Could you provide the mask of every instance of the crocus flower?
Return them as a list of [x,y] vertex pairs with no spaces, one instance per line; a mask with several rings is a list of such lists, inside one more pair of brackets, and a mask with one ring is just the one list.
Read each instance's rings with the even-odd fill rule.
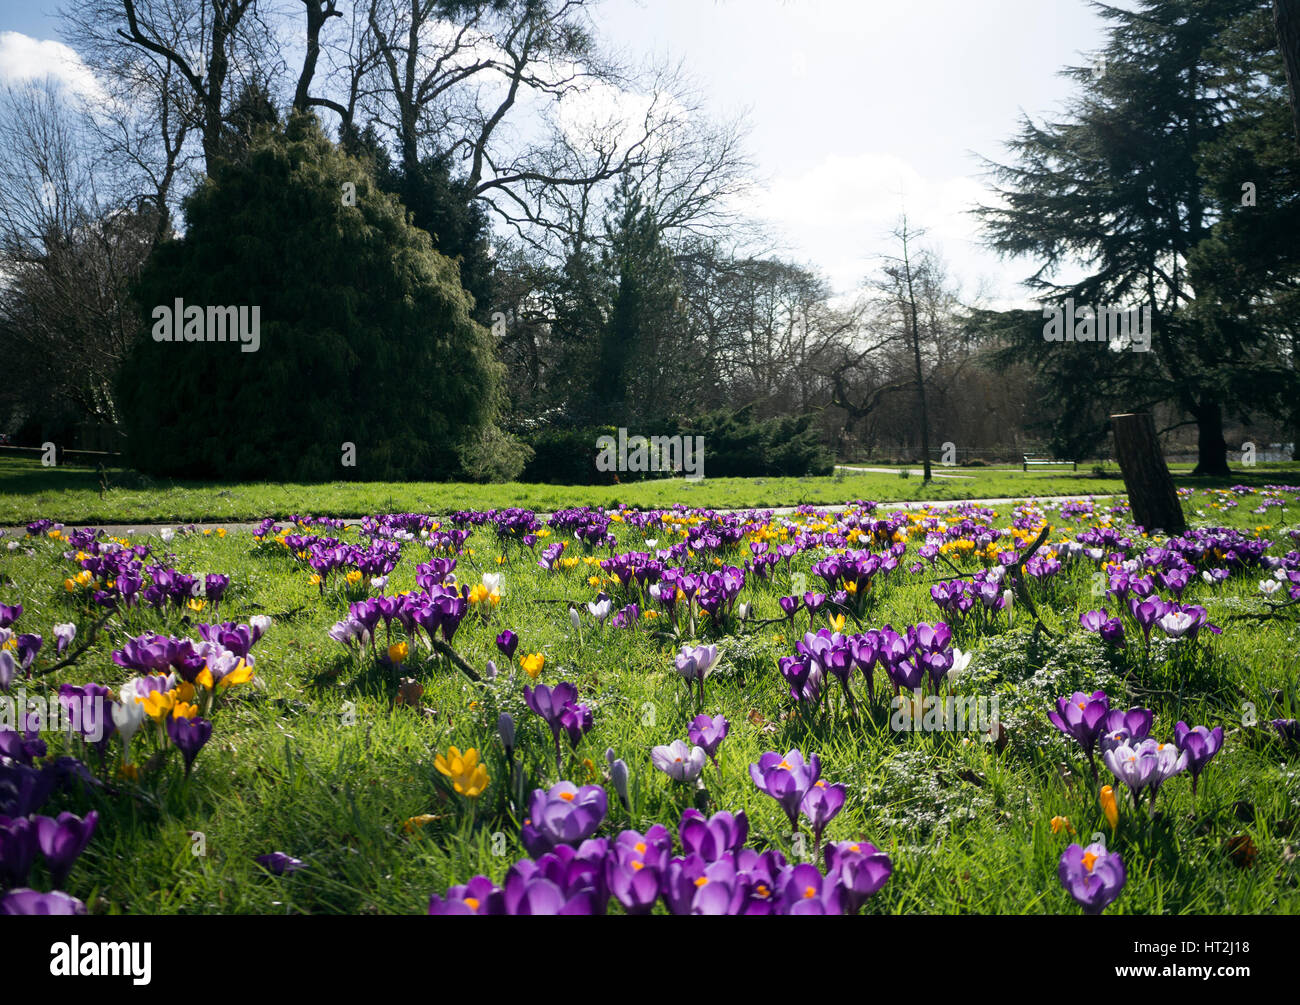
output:
[[518,645],[518,637],[515,632],[506,629],[497,636],[496,645],[508,662],[512,660]]
[[825,850],[826,872],[828,879],[832,878],[839,884],[846,914],[855,914],[869,897],[882,888],[892,874],[892,862],[888,855],[869,842],[856,842],[845,841],[827,843]]
[[1126,875],[1122,859],[1118,853],[1108,853],[1103,843],[1096,843],[1084,848],[1077,844],[1070,844],[1062,854],[1058,868],[1058,876],[1068,892],[1087,914],[1099,914],[1118,897],[1125,884]]
[[778,801],[789,819],[792,830],[797,828],[800,809],[803,799],[820,776],[820,761],[815,753],[806,763],[800,750],[793,749],[783,756],[775,752],[768,752],[761,755],[759,762],[749,765],[751,778],[759,789]]
[[837,915],[842,913],[842,899],[840,885],[836,880],[824,878],[817,868],[810,864],[798,864],[786,871],[779,879],[777,891],[782,912],[791,915]]
[[729,721],[720,714],[712,717],[702,714],[695,717],[688,730],[688,738],[691,744],[703,748],[707,756],[716,763],[716,753],[722,741],[727,735],[729,728]]
[[470,748],[463,753],[455,746],[450,746],[445,757],[440,754],[435,757],[434,766],[442,774],[452,780],[454,791],[471,799],[477,798],[486,788],[490,781],[484,765],[480,763],[478,750]]
[[431,897],[428,908],[428,915],[488,915],[504,913],[501,892],[487,877],[479,875],[470,880],[468,884],[449,887],[444,898],[435,894]]
[[0,915],[32,915],[81,915],[87,913],[83,902],[60,891],[44,893],[24,888],[12,889],[0,899]]
[[62,623],[54,625],[53,630],[56,640],[56,653],[62,653],[72,642],[76,634],[76,625],[73,623]]
[[1129,788],[1137,805],[1144,790],[1150,789],[1152,809],[1159,786],[1166,780],[1186,768],[1188,758],[1186,753],[1182,753],[1172,744],[1162,744],[1153,739],[1145,739],[1133,745],[1121,743],[1104,752],[1104,761],[1113,774]]
[[198,753],[211,737],[212,723],[196,716],[191,717],[168,717],[167,722],[167,732],[171,740],[182,753],[185,764],[185,773],[189,774],[194,760]]
[[624,808],[629,808],[629,798],[628,794],[629,774],[627,764],[621,759],[616,759],[611,762],[610,769],[610,779]]
[[1049,719],[1063,733],[1074,738],[1081,746],[1091,761],[1094,749],[1109,710],[1108,698],[1102,690],[1089,695],[1077,691],[1068,698],[1058,698],[1056,711],[1049,713]]
[[120,692],[123,701],[113,703],[111,713],[113,724],[122,741],[124,763],[131,764],[131,745],[133,737],[142,724],[146,716],[144,704],[136,701],[134,691],[129,691],[125,685]]
[[1116,745],[1120,742],[1127,742],[1131,745],[1148,737],[1154,718],[1152,710],[1135,707],[1128,710],[1112,709],[1107,712],[1100,731],[1100,739],[1104,750]]
[[14,817],[0,816],[0,888],[21,887],[27,880],[38,849],[37,826],[25,816]]
[[657,746],[652,749],[651,754],[653,765],[676,781],[692,782],[699,778],[707,759],[706,751],[701,746],[689,746],[685,741],[678,739],[667,745]]
[[7,649],[0,649],[0,691],[8,691],[11,684],[17,673],[17,666],[13,654]]
[[529,708],[546,721],[552,733],[556,751],[557,772],[561,770],[560,734],[565,731],[575,747],[583,734],[592,728],[591,710],[585,705],[577,705],[577,689],[572,683],[567,681],[553,686],[538,685],[535,689],[525,685],[525,698]]
[[591,837],[605,817],[607,810],[607,797],[604,789],[598,785],[576,786],[571,782],[562,781],[545,790],[540,788],[533,791],[530,804],[529,815],[524,824],[522,838],[526,849],[535,857],[544,854],[557,845],[575,845]]
[[596,601],[587,603],[587,607],[589,612],[601,625],[609,615],[612,608],[612,602],[610,597],[603,592],[598,595]]
[[543,654],[539,653],[534,653],[519,657],[521,666],[531,679],[536,680],[539,676],[544,666],[545,658]]
[[706,862],[714,861],[729,853],[736,853],[741,849],[748,835],[748,819],[743,811],[734,815],[723,810],[708,819],[698,809],[688,808],[682,812],[678,833],[685,853],[698,855]]
[[1221,748],[1223,739],[1223,730],[1221,726],[1210,729],[1204,726],[1189,727],[1181,721],[1176,724],[1174,732],[1175,745],[1187,756],[1187,767],[1191,774],[1193,796],[1195,796],[1199,776],[1207,764]]
[[704,645],[693,647],[684,645],[674,661],[678,672],[687,682],[699,682],[702,687],[704,681],[713,669],[719,657],[716,645]]
[[282,852],[278,851],[255,857],[255,861],[268,871],[277,876],[293,874],[304,867],[303,862]]
[[1118,825],[1118,809],[1113,787],[1109,785],[1103,785],[1099,793],[1099,800],[1104,816],[1113,831]]
[[801,812],[808,818],[814,833],[814,846],[819,848],[822,833],[827,825],[843,808],[846,797],[845,785],[837,784],[827,784],[824,779],[818,779],[808,790],[800,806]]
[[498,733],[509,757],[514,748],[516,735],[513,717],[508,712],[502,712],[499,716],[497,725]]
[[76,860],[84,850],[94,832],[98,819],[98,812],[91,810],[84,819],[67,812],[61,813],[56,819],[38,815],[34,820],[37,840],[42,853],[46,859],[52,883],[56,887],[62,886]]

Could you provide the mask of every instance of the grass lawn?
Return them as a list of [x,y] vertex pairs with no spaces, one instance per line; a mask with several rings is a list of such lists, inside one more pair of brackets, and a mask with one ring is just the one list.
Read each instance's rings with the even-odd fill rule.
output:
[[[997,700],[1006,743],[995,746],[973,734],[892,730],[882,671],[872,701],[856,677],[860,718],[850,715],[832,678],[824,709],[797,706],[776,666],[810,625],[806,611],[785,623],[776,600],[802,585],[817,590],[822,546],[804,550],[765,580],[750,572],[740,596],[757,621],[698,620],[697,637],[717,644],[722,655],[699,705],[673,667],[679,645],[663,619],[628,628],[601,627],[585,608],[601,588],[650,610],[656,602],[602,576],[598,561],[609,556],[556,530],[537,545],[566,539],[575,567],[548,572],[521,545],[502,546],[489,522],[475,529],[456,558],[459,581],[476,585],[484,571],[503,574],[499,607],[468,613],[453,638],[454,649],[480,673],[491,658],[504,666],[497,678],[475,683],[415,638],[399,671],[331,640],[327,633],[356,597],[416,590],[416,567],[431,550],[410,540],[382,591],[332,577],[323,592],[288,546],[237,532],[135,538],[155,548],[144,563],[231,576],[220,611],[157,613],[147,605],[116,613],[76,665],[23,684],[29,697],[92,680],[119,689],[130,675],[110,655],[133,637],[152,632],[198,639],[196,622],[270,616],[274,623],[254,648],[257,680],[229,689],[208,716],[215,730],[186,779],[178,755],[155,755],[148,725],[135,740],[136,779],[118,775],[122,746],[112,738],[105,759],[55,735],[49,752],[81,755],[106,786],[58,792],[42,813],[99,811],[98,829],[64,887],[96,913],[420,913],[431,895],[481,873],[498,883],[525,852],[519,838],[529,792],[562,779],[604,785],[610,806],[601,836],[663,824],[674,834],[684,807],[746,812],[750,847],[809,860],[813,841],[806,826],[796,838],[778,804],[755,787],[747,769],[764,751],[817,753],[825,780],[846,786],[846,804],[826,830],[826,841],[871,841],[891,857],[894,874],[863,908],[870,913],[1079,913],[1056,876],[1064,847],[1097,834],[1123,856],[1129,880],[1110,913],[1300,913],[1300,756],[1280,743],[1268,720],[1294,716],[1299,627],[1292,607],[1271,617],[1256,584],[1267,572],[1247,567],[1216,586],[1195,575],[1182,600],[1203,605],[1224,634],[1172,642],[1156,631],[1148,652],[1131,630],[1128,648],[1111,647],[1078,626],[1081,612],[1114,604],[1094,561],[1082,557],[1047,579],[1026,581],[1049,633],[1035,630],[1023,607],[953,620],[955,644],[974,656],[957,692]],[[423,510],[526,502],[547,509],[589,500],[596,491],[541,487],[394,487],[362,486],[303,487],[115,489],[102,504],[82,472],[8,468],[7,519],[228,519],[288,508],[354,514],[370,509]],[[1195,799],[1186,774],[1166,782],[1151,818],[1102,767],[1096,783],[1081,750],[1047,721],[1056,697],[1105,688],[1115,709],[1141,705],[1155,711],[1153,736],[1168,741],[1177,722],[1224,726],[1224,746],[1202,775]],[[73,621],[84,639],[98,613],[87,588],[64,586],[78,570],[63,540],[43,537],[0,549],[0,603],[25,605],[15,630],[47,639],[36,670],[53,662],[53,625]],[[941,620],[929,585],[955,575],[941,565],[909,573],[925,531],[917,530],[896,570],[876,579],[847,632]],[[790,481],[808,495],[782,495],[782,483],[724,482],[609,490],[608,498],[741,504],[797,502],[819,491],[863,496],[887,479]],[[524,702],[521,654],[544,653],[539,683],[571,682],[592,712],[593,728],[556,762],[551,733]],[[1185,502],[1192,522],[1263,531],[1284,556],[1300,498],[1257,515],[1260,496],[1198,491]],[[652,767],[650,748],[682,738],[700,710],[732,723],[698,791]],[[696,554],[687,564],[706,572],[750,557],[749,541],[823,532],[835,522],[803,516],[750,527],[736,548]],[[477,800],[455,793],[434,762],[452,746],[481,750],[490,781]],[[618,552],[668,547],[678,525],[615,523]],[[1055,542],[1124,518],[1098,503],[1094,514],[1045,511]],[[268,876],[253,859],[277,850],[307,863],[297,875]],[[622,806],[607,775],[607,748],[630,768],[629,806]],[[515,786],[496,727],[503,711],[517,724]],[[1112,831],[1097,800],[1100,783],[1115,783],[1120,819]],[[521,637],[512,668],[494,643],[504,627]],[[401,677],[424,687],[416,707],[395,703]],[[970,524],[1007,529],[1016,515],[1008,505]],[[1072,493],[1097,483],[1036,474],[1018,484],[1068,484]],[[984,565],[960,548],[949,556],[969,575]],[[1004,495],[1014,482],[990,477],[977,493]],[[1137,537],[1127,553],[1138,556],[1152,543]],[[565,601],[578,603],[579,627],[572,625]],[[31,885],[48,888],[39,865]],[[353,527],[344,539],[367,543]],[[394,620],[391,641],[406,637]]]
[[[1123,493],[1124,487],[1117,471],[1103,476],[1060,469],[1031,471],[961,468],[935,469],[972,476],[969,480],[937,479],[925,487],[919,478],[882,474],[797,478],[707,478],[697,481],[664,479],[613,486],[557,486],[541,484],[387,483],[339,482],[317,485],[158,481],[127,470],[108,471],[108,489],[102,493],[95,469],[70,466],[45,468],[35,459],[0,457],[0,526],[22,524],[42,517],[70,524],[113,524],[163,522],[245,521],[302,514],[355,517],[366,513],[403,512],[447,513],[472,506],[479,509],[522,507],[544,512],[581,505],[659,508],[681,503],[691,507],[734,508],[843,504],[859,498],[883,502],[907,500],[940,500]],[[1225,487],[1239,482],[1253,486],[1300,481],[1300,463],[1287,463],[1235,469],[1231,479],[1199,479],[1175,468],[1175,479],[1181,487]]]

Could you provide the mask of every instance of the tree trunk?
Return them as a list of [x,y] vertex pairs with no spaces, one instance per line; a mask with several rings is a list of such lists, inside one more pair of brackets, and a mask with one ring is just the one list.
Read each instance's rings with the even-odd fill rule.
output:
[[1297,146],[1300,146],[1300,0],[1273,0],[1274,23],[1278,41],[1279,50],[1283,60],[1290,93],[1290,100]]
[[1218,402],[1207,402],[1192,410],[1198,426],[1198,462],[1192,473],[1196,475],[1207,475],[1227,477],[1231,474],[1227,461],[1227,445],[1223,435],[1222,409]]
[[1111,415],[1116,455],[1123,475],[1134,521],[1148,531],[1160,530],[1170,534],[1182,534],[1187,528],[1176,489],[1160,448],[1151,413]]

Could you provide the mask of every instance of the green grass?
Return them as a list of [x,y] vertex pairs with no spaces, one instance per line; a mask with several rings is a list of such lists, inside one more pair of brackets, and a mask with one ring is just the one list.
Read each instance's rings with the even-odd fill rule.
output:
[[[850,798],[826,838],[871,840],[894,858],[895,874],[865,910],[876,913],[1078,913],[1056,878],[1056,862],[1070,837],[1050,831],[1053,816],[1067,816],[1084,844],[1095,830],[1124,855],[1130,881],[1112,913],[1300,913],[1300,871],[1295,860],[1300,782],[1296,753],[1283,750],[1266,721],[1287,712],[1300,638],[1295,617],[1233,622],[1232,615],[1264,610],[1249,573],[1217,588],[1196,580],[1184,599],[1205,604],[1225,633],[1202,644],[1155,645],[1149,659],[1116,655],[1078,627],[1078,614],[1093,607],[1090,566],[1068,572],[1035,593],[1052,638],[1032,632],[1025,613],[957,631],[957,645],[976,654],[965,690],[999,697],[1008,743],[1002,751],[951,733],[909,734],[890,731],[884,706],[855,724],[839,709],[822,721],[794,716],[775,659],[791,653],[795,637],[783,623],[716,633],[724,661],[706,685],[704,710],[726,714],[733,726],[721,749],[721,771],[705,770],[709,809],[745,810],[751,821],[750,846],[795,851],[783,814],[750,781],[746,767],[765,750],[817,752],[827,779],[847,785]],[[346,597],[333,589],[322,598],[302,567],[279,547],[235,533],[149,541],[184,572],[227,572],[233,579],[222,620],[269,613],[276,623],[256,646],[258,683],[233,690],[214,714],[215,732],[187,781],[174,757],[129,783],[94,765],[113,787],[59,795],[44,812],[99,810],[102,821],[66,887],[100,913],[380,913],[424,911],[429,895],[483,872],[497,881],[522,853],[495,726],[501,710],[514,715],[525,790],[557,780],[549,732],[523,704],[520,670],[477,685],[420,646],[402,672],[422,682],[428,715],[393,705],[395,674],[345,654],[325,633],[346,610]],[[586,602],[596,593],[580,572],[548,574],[514,550],[503,567],[491,530],[478,530],[457,570],[468,583],[486,568],[504,572],[504,599],[488,623],[469,614],[453,642],[469,663],[482,669],[503,626],[520,633],[520,651],[546,654],[542,683],[572,680],[594,713],[594,729],[565,760],[564,778],[603,781],[607,747],[627,762],[633,775],[630,811],[613,798],[603,834],[675,822],[694,796],[651,767],[649,748],[683,737],[697,708],[672,668],[673,644],[642,631],[598,629],[584,613],[581,634],[570,626],[563,598]],[[1155,736],[1169,738],[1176,721],[1225,725],[1226,746],[1208,768],[1195,801],[1186,776],[1167,782],[1154,820],[1121,801],[1121,824],[1113,836],[1105,826],[1086,761],[1045,719],[1055,696],[1106,687],[1115,705],[1144,704],[1156,710]],[[52,624],[73,619],[85,635],[90,615],[62,585],[74,568],[59,541],[43,540],[0,552],[0,601],[25,603],[20,631],[50,634]],[[128,676],[110,660],[110,651],[145,630],[197,636],[190,619],[144,610],[113,620],[80,663],[27,690],[94,680],[116,687]],[[935,573],[905,574],[910,557],[874,590],[863,627],[939,620],[927,589]],[[476,805],[448,790],[432,761],[451,744],[483,750],[492,784]],[[742,595],[760,618],[774,618],[791,581],[783,570],[771,584],[750,578]],[[1241,527],[1269,524],[1281,554],[1286,513],[1252,514],[1253,497],[1214,519]],[[280,880],[263,874],[252,858],[277,849],[308,861],[307,871]],[[411,542],[384,593],[410,590],[425,547]],[[338,512],[361,512],[376,487],[340,486]],[[158,514],[185,502],[193,488],[144,497]],[[1259,850],[1251,865],[1236,863],[1226,848],[1242,834]],[[454,500],[457,506],[502,504],[495,488]],[[263,512],[273,497],[249,488],[242,516]],[[426,812],[436,819],[414,835],[403,833],[403,821]],[[644,546],[641,532],[622,525],[619,550]],[[549,489],[558,505],[584,498],[573,490]],[[1087,525],[1052,516],[1066,534]],[[803,552],[794,569],[807,573],[814,556]],[[1213,514],[1200,493],[1187,506]],[[421,509],[413,494],[392,508]],[[1011,508],[1003,507],[993,524],[1006,527]],[[1249,701],[1257,724],[1241,724]]]
[[[938,479],[924,487],[920,478],[881,474],[796,478],[706,478],[696,482],[667,478],[614,486],[559,486],[542,484],[386,483],[340,482],[319,485],[160,481],[122,469],[108,472],[108,489],[101,494],[98,474],[93,468],[43,467],[35,460],[0,456],[0,525],[19,525],[43,516],[67,523],[118,524],[159,522],[246,521],[299,514],[352,517],[377,512],[448,512],[472,506],[483,509],[519,506],[547,512],[574,505],[665,507],[678,503],[709,508],[733,508],[844,504],[860,498],[879,502],[1123,493],[1124,485],[1112,465],[1109,476],[1061,469],[1030,471],[971,468],[934,469],[971,476],[970,480]],[[1199,479],[1176,471],[1175,480],[1183,486],[1224,487],[1238,482],[1258,486],[1274,482],[1300,481],[1300,463],[1263,465],[1235,470],[1230,479]]]

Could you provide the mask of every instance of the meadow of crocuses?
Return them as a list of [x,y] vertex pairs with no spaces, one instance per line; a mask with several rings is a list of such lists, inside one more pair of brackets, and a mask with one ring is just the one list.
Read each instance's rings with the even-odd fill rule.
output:
[[1175,539],[1133,527],[1123,502],[1077,499],[892,511],[868,501],[790,512],[571,508],[544,515],[521,509],[372,515],[357,524],[299,514],[238,532],[177,526],[120,538],[42,518],[0,540],[0,913],[850,914],[855,913],[1295,913],[1300,909],[1297,655],[1300,651],[1300,486],[1181,491],[1192,529]]

